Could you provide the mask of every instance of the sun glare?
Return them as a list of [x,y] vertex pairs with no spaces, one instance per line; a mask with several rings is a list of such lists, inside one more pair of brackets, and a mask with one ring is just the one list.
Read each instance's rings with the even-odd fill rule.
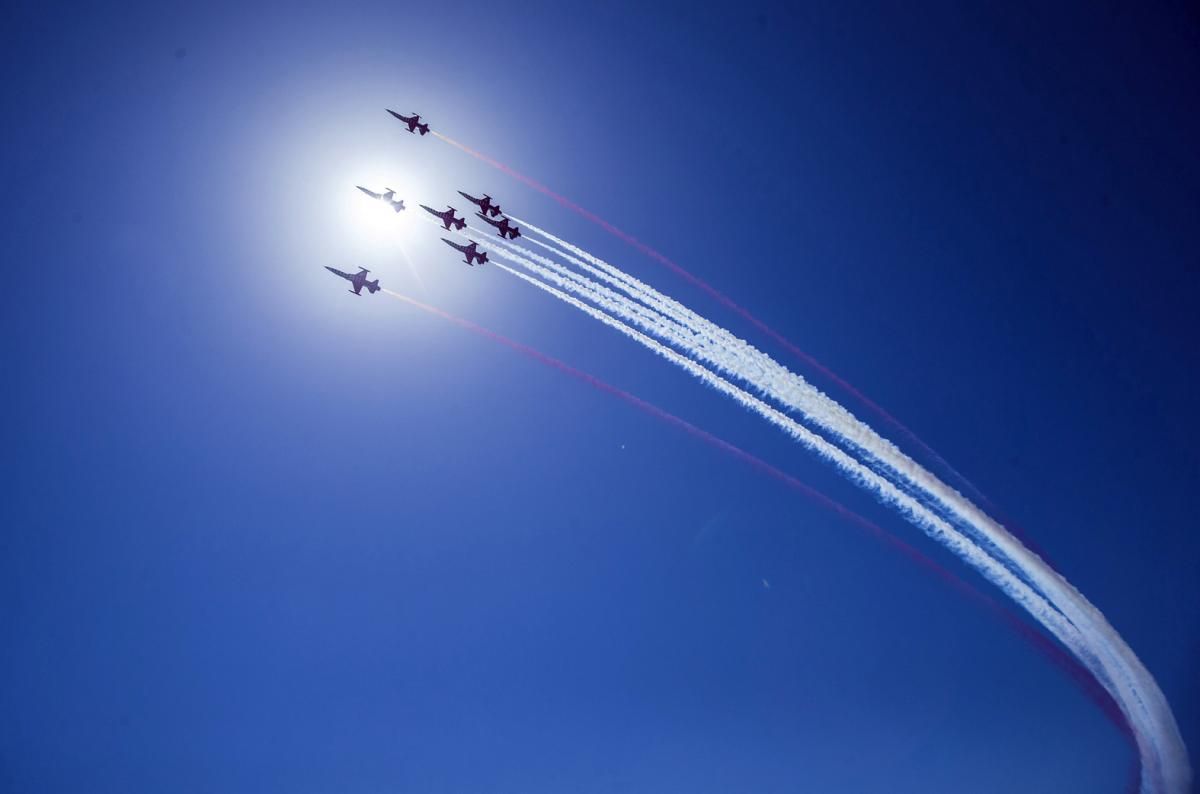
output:
[[[421,194],[419,186],[401,175],[381,169],[359,169],[352,172],[342,185],[337,188],[341,203],[341,213],[345,228],[358,245],[369,247],[385,247],[404,242],[409,236],[409,231],[413,226],[413,210],[419,211],[418,198]],[[397,211],[392,202],[404,201],[405,209]],[[363,191],[369,191],[382,197],[375,198]],[[389,202],[388,191],[394,191]]]

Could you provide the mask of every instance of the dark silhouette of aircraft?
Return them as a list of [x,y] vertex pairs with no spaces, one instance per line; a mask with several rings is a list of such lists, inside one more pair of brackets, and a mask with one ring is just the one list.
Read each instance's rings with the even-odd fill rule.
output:
[[408,126],[408,132],[413,133],[419,130],[422,137],[430,131],[428,123],[422,123],[419,114],[414,113],[412,117],[407,117],[394,111],[387,109],[388,113]]
[[452,226],[460,230],[466,227],[466,219],[456,218],[454,213],[456,212],[455,208],[448,205],[448,209],[442,212],[438,212],[427,206],[422,204],[421,207],[442,221],[446,230],[450,230]]
[[356,295],[361,295],[361,289],[365,286],[371,294],[381,290],[378,279],[374,281],[367,281],[366,275],[370,272],[368,269],[360,267],[359,272],[354,274],[349,274],[336,269],[332,267],[326,266],[326,269],[338,276],[351,282],[354,288],[349,291]]
[[495,217],[501,214],[501,209],[499,205],[494,203],[490,196],[485,193],[482,198],[476,198],[462,191],[457,192],[469,201],[479,206],[482,213]]
[[476,212],[477,216],[497,228],[499,237],[510,239],[514,239],[521,236],[519,228],[515,225],[506,217],[501,217],[500,221],[495,221],[481,213]]
[[387,187],[384,193],[380,194],[361,186],[355,186],[362,192],[374,199],[386,201],[396,213],[406,209],[402,199],[393,199],[395,191]]
[[477,250],[478,243],[472,239],[469,245],[459,245],[446,238],[440,238],[447,244],[463,253],[465,258],[464,262],[473,267],[476,260],[481,265],[488,263],[488,254]]

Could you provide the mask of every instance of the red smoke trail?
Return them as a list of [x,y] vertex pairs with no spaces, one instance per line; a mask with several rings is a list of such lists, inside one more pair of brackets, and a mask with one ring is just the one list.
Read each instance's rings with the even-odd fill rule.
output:
[[1033,541],[1027,532],[1011,521],[969,480],[952,466],[909,428],[857,389],[733,300],[660,252],[539,182],[492,158],[438,132],[431,131],[437,138],[525,184],[600,227],[666,267],[735,313],[855,399],[924,453],[927,458],[969,492],[970,496],[997,519],[1028,548],[1054,567],[1053,562],[1040,546]]
[[909,544],[802,481],[733,444],[659,407],[545,353],[465,319],[384,287],[382,292],[484,338],[491,340],[625,402],[643,412],[741,461],[757,471],[799,493],[851,523],[898,551],[911,561],[934,575],[960,593],[981,604],[1028,641],[1073,680],[1136,749],[1136,742],[1123,714],[1111,696],[1076,659],[997,600],[975,588]]

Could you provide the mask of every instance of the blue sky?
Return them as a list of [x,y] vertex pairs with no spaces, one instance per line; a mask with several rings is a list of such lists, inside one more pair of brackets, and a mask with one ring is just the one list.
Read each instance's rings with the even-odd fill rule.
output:
[[457,200],[454,190],[489,191],[508,209],[603,256],[781,357],[785,355],[710,300],[588,222],[433,138],[404,134],[382,109],[420,110],[435,128],[522,170],[661,250],[751,310],[901,419],[995,501],[1107,616],[1157,678],[1193,751],[1200,745],[1200,542],[1194,532],[1200,164],[1195,13],[1181,8],[1013,7],[988,13],[957,8],[665,5],[214,4],[15,7],[0,34],[6,135],[2,234],[10,278],[3,300],[5,489],[0,576],[0,787],[16,791],[1055,791],[1125,791],[1134,757],[1125,739],[1074,684],[993,614],[821,507],[618,401],[381,295],[354,299],[322,267],[369,267],[383,282],[560,357],[734,442],[869,516],[986,592],[978,577],[770,427],[606,329],[491,268],[469,269],[410,215],[384,227],[352,186],[372,180],[397,188],[411,206]]

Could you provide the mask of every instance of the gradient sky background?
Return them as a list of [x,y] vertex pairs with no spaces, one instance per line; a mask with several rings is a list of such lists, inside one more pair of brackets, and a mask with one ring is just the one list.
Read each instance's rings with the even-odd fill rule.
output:
[[4,495],[0,515],[0,788],[10,791],[431,792],[1092,792],[1125,790],[1135,756],[1123,736],[1073,682],[993,614],[845,521],[691,438],[557,373],[381,295],[353,299],[321,266],[368,266],[383,282],[559,356],[733,441],[870,516],[988,593],[979,578],[773,429],[621,337],[493,268],[465,268],[413,214],[385,223],[353,185],[392,185],[410,203],[446,204],[458,188],[491,192],[508,209],[585,246],[782,356],[736,317],[598,228],[432,137],[409,136],[382,109],[419,110],[436,128],[539,179],[653,245],[729,294],[903,420],[993,499],[1109,618],[1160,682],[1195,759],[1200,746],[1200,540],[1195,531],[1200,255],[1200,26],[1193,6],[1010,3],[984,13],[949,3],[797,9],[767,4],[379,4],[10,4],[0,27],[4,129],[2,239],[8,276],[3,302]]

